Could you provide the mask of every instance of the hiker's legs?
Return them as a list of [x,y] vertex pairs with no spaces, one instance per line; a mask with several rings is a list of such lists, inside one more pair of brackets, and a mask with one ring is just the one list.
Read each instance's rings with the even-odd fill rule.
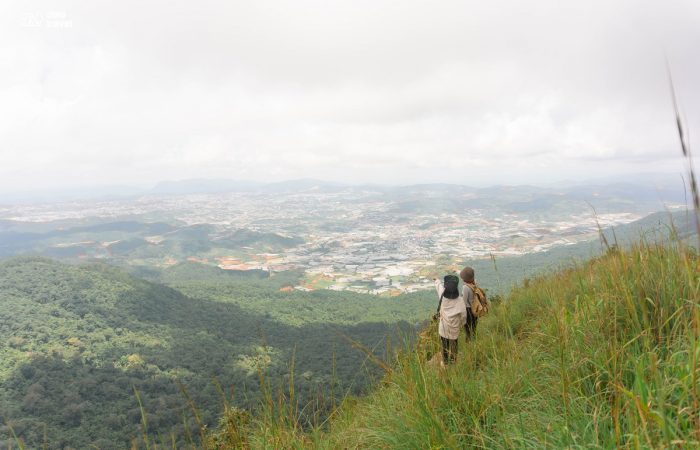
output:
[[440,338],[442,346],[443,363],[448,364],[455,361],[457,353],[457,340],[448,339],[441,336]]
[[458,341],[459,340],[455,339],[453,340],[449,340],[449,357],[450,363],[455,362],[457,356],[458,348]]
[[476,331],[477,322],[478,318],[474,316],[469,308],[467,310],[467,316],[465,326],[466,339],[467,341],[475,337]]
[[443,362],[444,364],[448,364],[449,360],[449,339],[440,336],[440,338],[442,349],[442,354]]

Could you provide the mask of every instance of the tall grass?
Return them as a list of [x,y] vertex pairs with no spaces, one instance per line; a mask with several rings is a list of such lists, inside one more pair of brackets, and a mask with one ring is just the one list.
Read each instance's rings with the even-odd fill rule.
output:
[[675,119],[675,123],[679,138],[679,142],[686,167],[686,171],[689,178],[688,183],[692,192],[693,208],[697,237],[700,244],[700,192],[694,167],[694,160],[691,152],[690,141],[688,134],[684,126],[681,112],[676,94],[676,91],[672,76],[669,62],[667,59],[666,64],[668,76],[670,92]]
[[250,421],[246,446],[260,448],[594,448],[684,448],[700,446],[698,363],[700,352],[697,329],[700,325],[698,259],[694,250],[677,241],[664,244],[642,242],[627,251],[614,249],[599,259],[548,277],[541,277],[516,290],[479,323],[477,339],[461,345],[458,363],[446,369],[433,368],[426,356],[438,349],[434,332],[421,346],[404,349],[379,387],[366,398],[343,402],[328,424],[304,431],[294,417],[299,412],[285,403],[268,398],[267,413]]

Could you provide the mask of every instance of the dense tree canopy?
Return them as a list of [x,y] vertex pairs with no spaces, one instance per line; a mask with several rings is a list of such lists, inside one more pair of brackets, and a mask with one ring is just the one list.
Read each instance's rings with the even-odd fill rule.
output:
[[[260,400],[259,371],[273,387],[285,385],[293,361],[295,369],[295,391],[301,405],[313,403],[320,412],[333,401],[330,397],[361,393],[379,372],[364,353],[351,347],[345,336],[375,350],[380,357],[386,357],[386,343],[411,334],[412,324],[434,307],[432,297],[379,298],[350,293],[324,293],[280,292],[278,286],[287,282],[283,277],[268,279],[259,274],[207,278],[202,272],[185,278],[174,288],[139,279],[106,265],[71,266],[40,258],[16,258],[0,263],[0,415],[9,436],[9,425],[31,448],[43,442],[44,430],[53,449],[69,445],[80,449],[98,441],[101,448],[124,448],[132,437],[139,436],[141,416],[133,389],[140,393],[152,433],[184,439],[185,425],[193,420],[178,383],[183,384],[200,410],[206,423],[215,424],[223,400],[213,380],[218,381],[236,405],[254,409]],[[163,278],[173,281],[174,272]]]

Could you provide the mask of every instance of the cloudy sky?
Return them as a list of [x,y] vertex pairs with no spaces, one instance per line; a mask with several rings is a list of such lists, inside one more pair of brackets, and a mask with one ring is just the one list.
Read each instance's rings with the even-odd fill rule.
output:
[[599,0],[385,1],[381,0],[209,1],[3,1],[0,7],[0,191],[96,185],[148,185],[164,179],[223,178],[271,181],[310,177],[337,181],[399,183],[445,181],[463,184],[532,183],[640,172],[683,170],[672,114],[664,57],[668,57],[692,139],[700,133],[700,3],[696,0],[653,1]]

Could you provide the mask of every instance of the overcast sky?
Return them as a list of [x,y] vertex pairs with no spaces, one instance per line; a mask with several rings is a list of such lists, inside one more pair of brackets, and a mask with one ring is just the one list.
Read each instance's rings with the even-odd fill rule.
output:
[[537,0],[441,1],[322,0],[266,1],[8,1],[0,3],[0,192],[44,188],[113,184],[148,185],[164,179],[223,178],[269,181],[310,177],[333,181],[402,183],[443,181],[474,185],[552,181],[648,171],[681,171],[683,167],[673,121],[664,57],[668,56],[692,138],[700,134],[700,1]]

